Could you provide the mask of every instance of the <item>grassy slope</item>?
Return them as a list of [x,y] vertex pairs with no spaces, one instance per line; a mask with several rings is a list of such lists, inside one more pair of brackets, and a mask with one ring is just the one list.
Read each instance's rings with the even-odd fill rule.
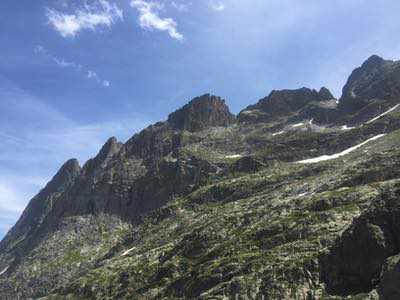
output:
[[[223,299],[237,294],[255,299],[263,297],[301,299],[309,294],[319,298],[328,296],[324,294],[323,284],[319,282],[318,256],[326,250],[360,212],[384,190],[398,184],[400,153],[397,149],[400,142],[400,131],[395,131],[377,142],[371,143],[351,154],[336,160],[313,165],[278,162],[254,174],[230,174],[219,181],[204,187],[185,197],[177,199],[150,216],[138,227],[134,239],[113,253],[98,266],[66,287],[58,289],[58,294],[101,299],[152,299],[194,298],[209,299]],[[127,255],[121,256],[127,249],[132,249]],[[359,298],[370,297],[359,294]]]

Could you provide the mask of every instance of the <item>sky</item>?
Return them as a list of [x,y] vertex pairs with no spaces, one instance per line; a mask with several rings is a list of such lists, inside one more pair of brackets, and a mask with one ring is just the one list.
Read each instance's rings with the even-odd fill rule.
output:
[[166,118],[168,114],[198,95],[210,93],[223,97],[234,113],[266,96],[274,89],[309,87],[317,89],[325,85],[339,98],[341,89],[352,70],[374,53],[388,59],[398,59],[400,55],[400,17],[400,0],[339,0],[331,1],[309,0],[110,0],[1,0],[0,6],[0,239],[16,221],[29,201],[52,177],[68,158],[78,158],[81,164],[96,154],[108,137],[114,136],[123,141],[150,124]]

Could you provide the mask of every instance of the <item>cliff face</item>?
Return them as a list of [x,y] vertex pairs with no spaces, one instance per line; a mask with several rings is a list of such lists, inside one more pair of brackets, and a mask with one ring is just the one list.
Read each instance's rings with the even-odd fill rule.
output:
[[220,98],[206,94],[191,101],[185,106],[168,116],[168,122],[172,128],[180,130],[186,130],[191,132],[198,131],[211,127],[221,126],[225,127],[233,123],[235,119],[234,115],[230,113],[229,108],[226,106],[225,101]]
[[343,101],[360,98],[358,99],[368,100],[374,98],[386,99],[387,98],[395,98],[400,96],[400,92],[398,80],[400,77],[400,65],[397,61],[385,60],[379,56],[373,55],[358,68],[353,71],[346,84],[343,89],[343,93],[342,97]]
[[396,283],[400,247],[396,237],[399,232],[397,200],[400,174],[400,98],[396,91],[400,81],[397,75],[397,62],[386,61],[374,56],[353,72],[346,85],[339,105],[327,88],[274,91],[267,97],[242,111],[236,118],[221,98],[210,95],[198,97],[168,116],[167,121],[154,124],[136,134],[124,144],[110,138],[96,156],[80,167],[76,160],[69,160],[42,191],[32,199],[18,222],[0,244],[0,298],[96,299],[218,299],[239,297],[253,299],[319,299],[332,295],[363,297],[389,299],[400,292]]

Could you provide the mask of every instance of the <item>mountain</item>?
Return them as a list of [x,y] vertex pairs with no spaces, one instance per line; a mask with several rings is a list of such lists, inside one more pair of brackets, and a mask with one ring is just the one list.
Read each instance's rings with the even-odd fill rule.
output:
[[257,104],[249,106],[239,114],[239,118],[243,121],[252,122],[270,122],[290,115],[295,113],[309,104],[332,100],[334,97],[328,89],[324,87],[319,92],[307,88],[303,88],[296,90],[290,90],[272,91],[269,96],[260,100]]
[[398,299],[400,295],[399,281],[400,275],[400,207],[398,202],[400,191],[400,63],[373,56],[351,74],[340,99],[336,99],[327,88],[272,91],[269,95],[234,116],[222,98],[207,94],[196,98],[168,116],[167,120],[151,125],[122,143],[111,137],[95,157],[80,166],[76,160],[69,160],[40,193],[31,200],[21,217],[0,244],[0,299],[315,299]]

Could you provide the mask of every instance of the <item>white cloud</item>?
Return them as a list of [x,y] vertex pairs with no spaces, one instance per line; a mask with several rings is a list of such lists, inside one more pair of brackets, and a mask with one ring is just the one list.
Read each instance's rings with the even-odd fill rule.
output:
[[38,45],[34,47],[34,52],[37,54],[46,54],[46,52],[45,48],[41,45]]
[[60,67],[63,68],[73,67],[76,68],[81,68],[81,66],[76,64],[73,62],[68,62],[63,59],[60,59],[56,57],[53,57],[54,62]]
[[143,0],[131,0],[131,7],[136,8],[139,13],[139,25],[144,29],[148,30],[152,30],[167,31],[170,37],[180,41],[184,38],[182,34],[178,31],[176,21],[171,18],[162,18],[159,16],[159,12],[163,7],[162,3],[152,1],[148,2]]
[[76,71],[77,72],[81,73],[83,72],[86,78],[92,80],[105,87],[110,87],[111,84],[109,80],[102,79],[97,73],[93,71],[86,68],[80,64],[78,64],[74,62],[66,61],[65,59],[57,57],[49,53],[43,46],[39,45],[38,45],[34,48],[34,52],[39,55],[42,55],[53,61],[55,64],[61,68],[70,68]]
[[181,12],[187,12],[189,10],[189,6],[193,4],[191,2],[187,3],[182,2],[172,1],[171,4],[172,7]]
[[24,207],[21,203],[22,202],[20,198],[18,197],[17,192],[10,187],[0,182],[0,212],[4,213],[21,213]]
[[87,73],[87,78],[91,79],[95,79],[98,78],[97,72],[96,74],[94,71],[89,70]]
[[98,26],[102,26],[109,27],[119,20],[123,20],[123,11],[115,4],[111,4],[106,0],[98,0],[90,5],[86,3],[83,8],[77,10],[72,14],[65,14],[54,9],[48,8],[46,14],[49,23],[63,38],[74,37],[81,31],[87,29],[95,31]]
[[211,0],[209,3],[210,8],[214,11],[218,11],[217,12],[225,10],[225,4],[223,2],[219,1]]
[[111,85],[110,81],[101,79],[99,75],[95,72],[91,70],[88,70],[87,73],[87,78],[90,79],[94,80],[99,84],[100,84],[105,87],[110,87]]

